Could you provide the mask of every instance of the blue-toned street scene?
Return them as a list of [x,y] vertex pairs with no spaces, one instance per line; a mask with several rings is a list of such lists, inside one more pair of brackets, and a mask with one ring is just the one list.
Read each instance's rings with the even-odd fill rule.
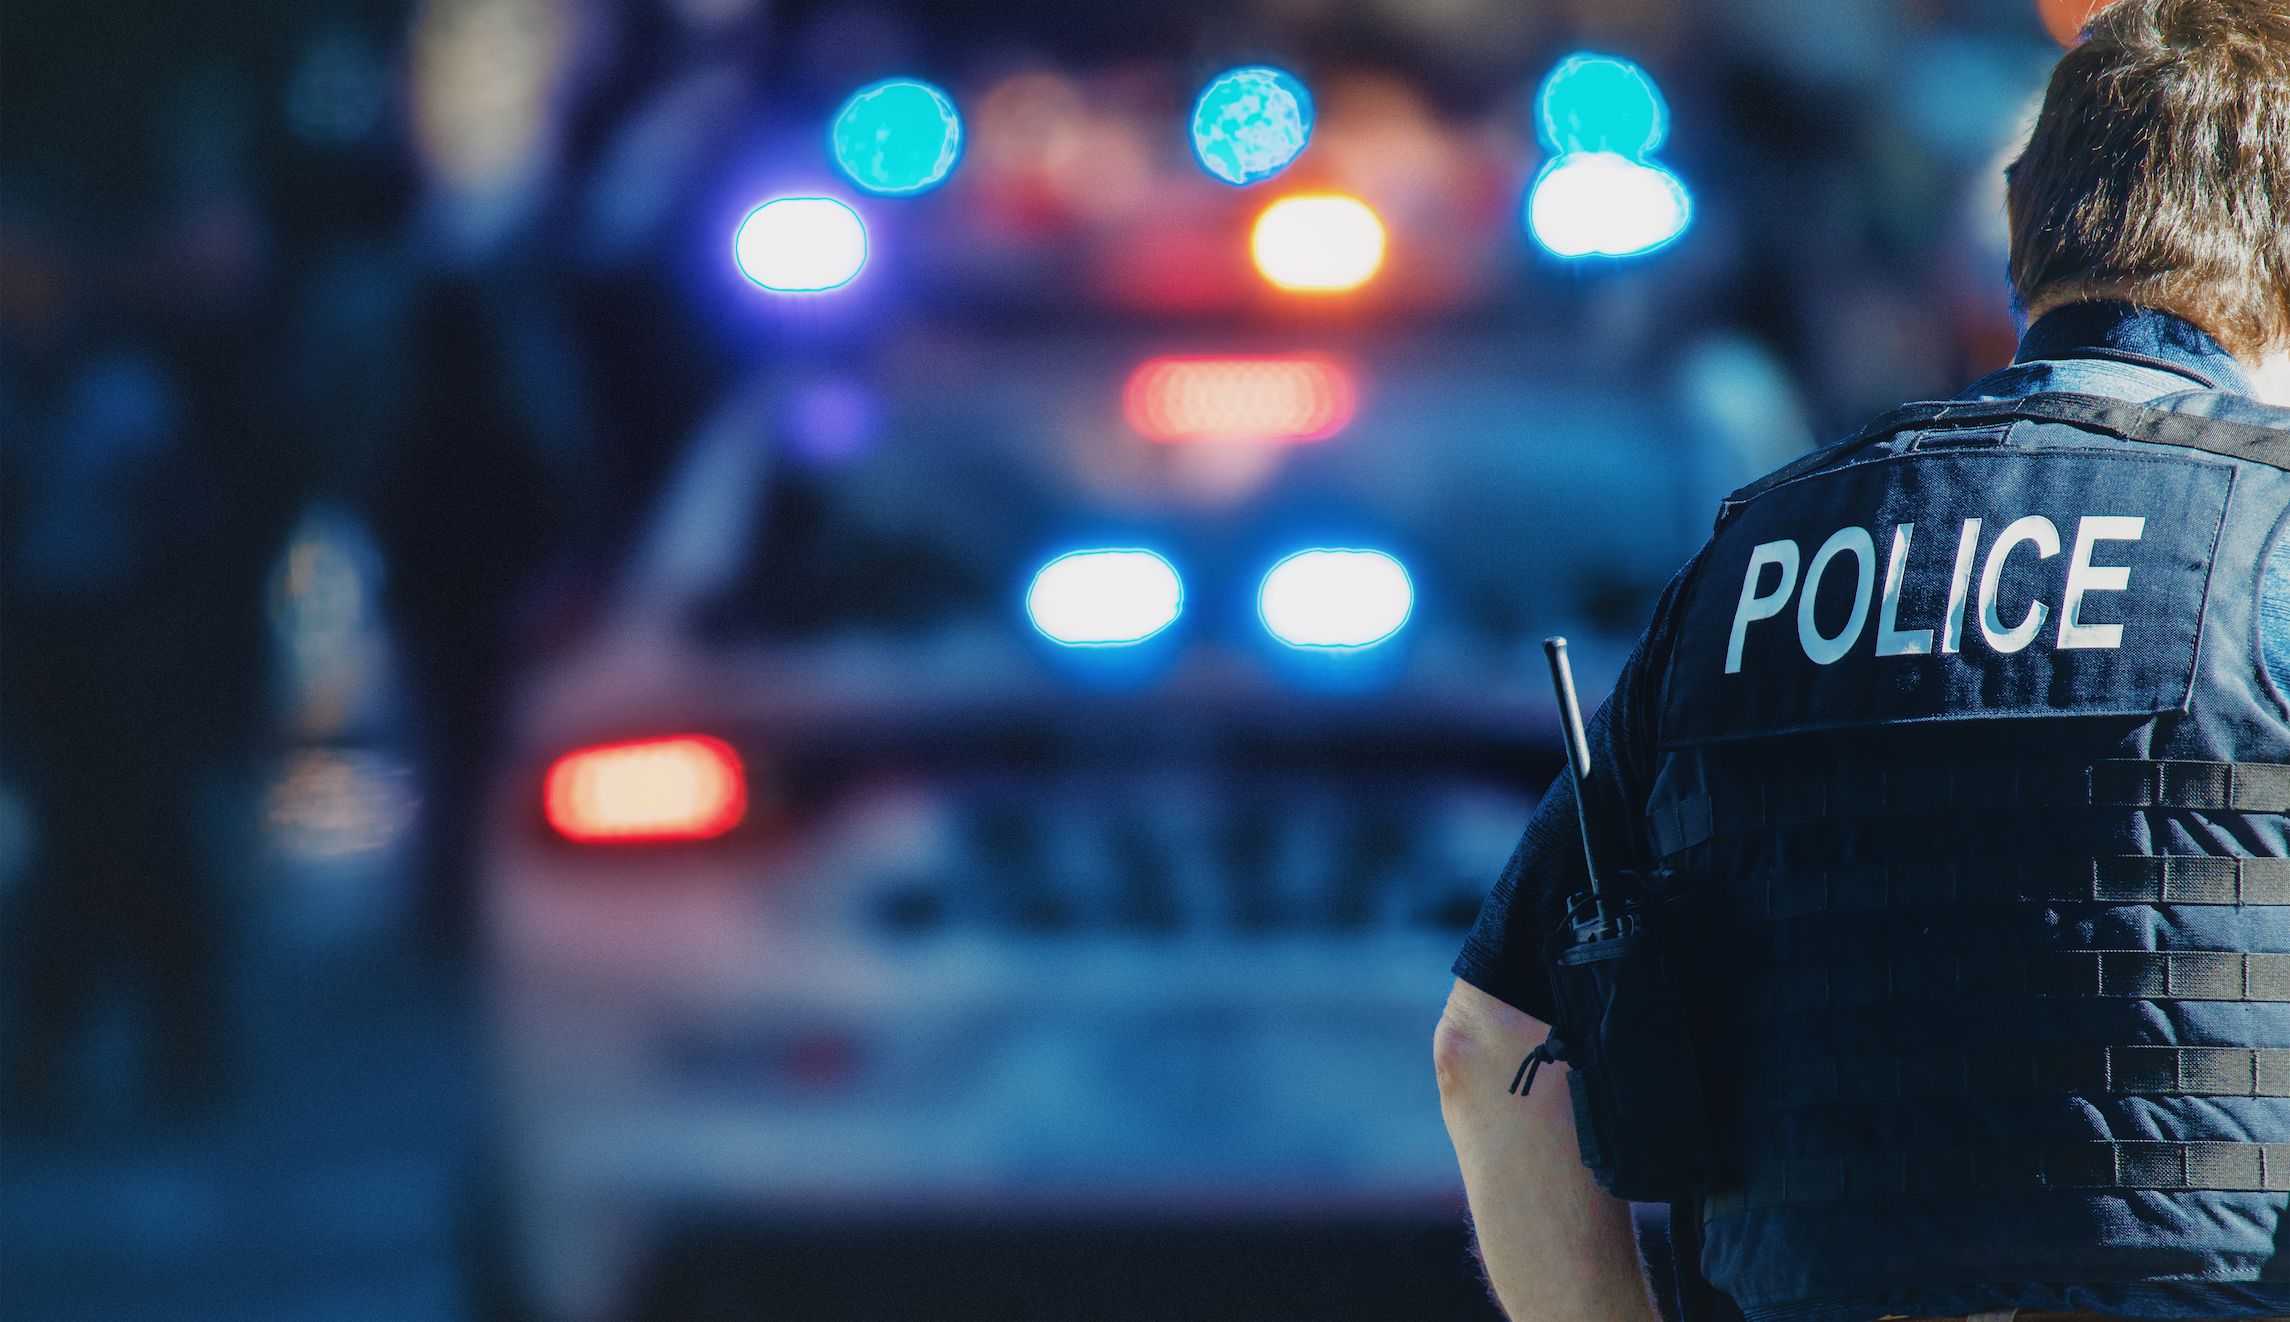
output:
[[1458,948],[1565,756],[1541,640],[1563,634],[1594,706],[1730,491],[1905,400],[1944,398],[2013,357],[2002,172],[2092,0],[1256,0],[1101,6],[872,0],[126,0],[20,8],[0,31],[0,1318],[40,1322],[884,1319],[1493,1320],[1430,1053]]

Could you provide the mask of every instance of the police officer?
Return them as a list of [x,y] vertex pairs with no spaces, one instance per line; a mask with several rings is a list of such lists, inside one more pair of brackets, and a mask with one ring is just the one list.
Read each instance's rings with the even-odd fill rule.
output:
[[[1960,1317],[2227,1318],[2290,1316],[2290,493],[2290,8],[2283,0],[2119,0],[2058,65],[2027,149],[2010,171],[2011,279],[2029,324],[2017,361],[1946,403],[1910,406],[1733,494],[1710,541],[1674,582],[1590,733],[1591,775],[1580,798],[1594,848],[1666,895],[1710,1131],[1711,1177],[1673,1207],[1705,1313],[1784,1322]],[[1515,1319],[1647,1318],[1628,1206],[1598,1189],[1580,1163],[1566,1088],[1510,1089],[1558,1011],[1546,971],[1586,877],[1575,795],[1563,781],[1544,801],[1467,942],[1435,1044],[1441,1090],[1492,1288]]]

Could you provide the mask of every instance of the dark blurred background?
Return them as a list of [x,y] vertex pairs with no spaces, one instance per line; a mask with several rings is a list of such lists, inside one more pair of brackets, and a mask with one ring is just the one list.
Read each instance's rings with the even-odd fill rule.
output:
[[[1536,643],[1565,631],[1596,694],[1728,488],[1905,398],[1941,396],[2010,357],[2000,170],[2088,0],[1261,0],[1235,4],[782,4],[767,0],[125,0],[15,8],[0,27],[0,1312],[19,1318],[906,1317],[1485,1318],[1427,1056],[1449,958],[1558,759]],[[856,90],[891,76],[928,79],[960,108],[963,147],[942,188],[877,197],[838,171],[827,128]],[[1602,148],[1692,200],[1676,240],[1632,256],[1563,256],[1527,204],[1565,151]],[[1316,128],[1292,166],[1244,189],[1210,177],[1189,141],[1194,100],[1221,70],[1267,63],[1308,85]],[[1354,198],[1381,220],[1383,260],[1356,288],[1295,293],[1252,266],[1251,226],[1274,201],[1297,194]],[[783,196],[837,197],[865,220],[868,263],[841,289],[788,296],[733,261],[743,216]],[[1634,61],[1667,102],[1659,146],[1537,131],[1545,76],[1586,50]],[[1552,223],[1643,224],[1615,201]]]

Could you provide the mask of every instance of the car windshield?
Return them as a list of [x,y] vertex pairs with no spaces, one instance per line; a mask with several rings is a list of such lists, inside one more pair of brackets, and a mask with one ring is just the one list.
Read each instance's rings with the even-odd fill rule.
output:
[[[955,510],[928,506],[904,512],[885,509],[867,484],[839,481],[833,474],[784,472],[768,483],[758,530],[737,576],[703,608],[702,625],[714,633],[793,639],[856,631],[898,634],[922,632],[988,614],[1005,586],[989,546],[964,535],[973,521]],[[960,506],[961,493],[949,492],[947,506]]]
[[[1384,549],[1437,598],[1409,627],[1481,649],[1514,647],[1535,630],[1641,618],[1655,588],[1681,558],[1691,520],[1666,516],[1684,498],[1662,466],[1670,421],[1623,394],[1577,388],[1562,396],[1510,374],[1507,354],[1453,362],[1377,343],[1339,361],[1363,397],[1359,419],[1340,435],[1308,441],[1223,440],[1170,443],[1148,439],[1123,411],[1124,381],[1153,357],[1141,351],[1012,349],[971,363],[902,358],[899,371],[787,378],[756,394],[747,430],[773,449],[750,503],[755,516],[737,568],[705,599],[699,621],[712,635],[798,642],[830,635],[914,637],[954,628],[1025,629],[1023,601],[1033,573],[1055,556],[1084,547],[1151,548],[1181,572],[1189,624],[1228,638],[1256,627],[1254,593],[1270,566],[1297,550],[1330,546]],[[1645,510],[1626,522],[1587,493],[1634,479],[1646,490]]]

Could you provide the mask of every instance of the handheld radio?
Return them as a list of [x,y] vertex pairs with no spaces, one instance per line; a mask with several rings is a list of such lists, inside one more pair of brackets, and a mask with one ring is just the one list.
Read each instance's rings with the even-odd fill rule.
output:
[[1710,1147],[1701,1071],[1684,1008],[1681,964],[1672,945],[1677,924],[1660,873],[1653,878],[1602,868],[1587,814],[1587,786],[1593,770],[1564,637],[1551,637],[1543,644],[1552,672],[1585,851],[1588,889],[1569,898],[1564,934],[1549,964],[1558,1015],[1550,1037],[1521,1065],[1511,1090],[1524,1097],[1542,1063],[1565,1061],[1578,1141],[1583,1162],[1606,1192],[1634,1201],[1671,1202],[1696,1196],[1711,1187]]

